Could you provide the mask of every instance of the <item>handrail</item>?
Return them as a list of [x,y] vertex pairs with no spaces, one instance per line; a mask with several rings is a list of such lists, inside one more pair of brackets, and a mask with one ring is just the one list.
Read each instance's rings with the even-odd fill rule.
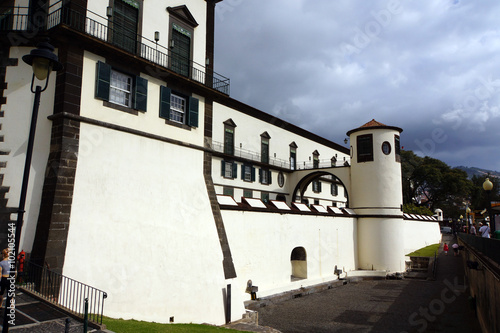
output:
[[25,262],[23,271],[18,271],[18,286],[22,287],[42,298],[47,301],[63,308],[77,316],[83,319],[84,313],[85,299],[88,299],[89,305],[89,319],[94,322],[102,324],[104,301],[107,297],[107,293],[103,291],[63,275],[50,270],[46,267],[39,266],[30,261]]
[[473,235],[464,233],[458,233],[458,237],[464,242],[471,246],[493,261],[500,266],[500,240],[491,238],[485,238],[478,236]]
[[[313,161],[297,161],[295,170],[305,170],[325,168],[338,167],[343,166],[345,162],[341,161],[333,161],[330,159],[323,159],[318,161],[317,167]],[[238,147],[233,147],[234,153],[227,156],[233,156],[247,159],[252,161],[261,162],[261,154],[257,152],[245,149]],[[269,156],[268,164],[270,165],[288,169],[291,169],[290,161]],[[224,143],[213,140],[212,139],[210,147],[215,151],[219,153],[225,153],[224,147]]]
[[[184,57],[170,49],[135,32],[122,29],[114,29],[109,19],[78,5],[71,3],[72,8],[69,7],[70,1],[60,0],[49,7],[44,21],[30,22],[29,7],[0,7],[0,31],[24,31],[32,29],[36,29],[41,31],[50,30],[60,25],[64,25],[105,42],[179,74],[225,94],[229,96],[230,79],[190,59]],[[34,26],[35,23],[44,26]],[[73,7],[81,9],[76,11]]]

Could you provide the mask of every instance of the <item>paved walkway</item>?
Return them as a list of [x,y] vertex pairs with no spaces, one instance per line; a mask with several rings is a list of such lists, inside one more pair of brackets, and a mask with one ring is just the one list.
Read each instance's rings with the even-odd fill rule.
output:
[[[438,256],[437,274],[435,280],[377,280],[352,282],[332,289],[271,305],[259,309],[259,325],[272,327],[284,333],[297,333],[366,332],[446,332],[460,333],[481,332],[477,319],[468,302],[468,291],[464,287],[464,269],[461,257],[455,257],[452,250],[446,257],[441,250]],[[455,241],[447,235],[442,238],[451,246]]]
[[[468,290],[464,289],[465,283],[463,263],[460,257],[455,257],[452,250],[447,256],[440,250],[438,260],[436,280],[358,280],[327,290],[260,308],[258,312],[259,318],[259,326],[243,321],[232,323],[226,327],[244,331],[267,333],[320,333],[343,332],[447,332],[460,333],[481,332],[478,321],[468,302]],[[16,333],[64,333],[67,315],[21,292],[16,297],[16,324],[8,330]],[[70,319],[70,333],[83,332],[83,323]],[[452,236],[444,235],[443,239],[451,246],[455,241]],[[89,328],[89,332],[98,333],[111,332],[95,330]]]

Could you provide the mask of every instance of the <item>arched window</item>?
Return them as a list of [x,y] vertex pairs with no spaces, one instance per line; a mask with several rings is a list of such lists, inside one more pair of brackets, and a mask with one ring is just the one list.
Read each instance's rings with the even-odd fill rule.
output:
[[305,249],[302,247],[297,247],[292,250],[291,257],[291,266],[292,270],[291,275],[291,282],[299,279],[307,279],[307,257]]

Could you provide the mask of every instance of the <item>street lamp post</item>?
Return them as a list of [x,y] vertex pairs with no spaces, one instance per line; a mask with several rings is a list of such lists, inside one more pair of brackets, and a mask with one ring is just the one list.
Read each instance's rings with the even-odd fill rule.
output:
[[470,220],[469,221],[470,217],[471,210],[467,205],[466,212],[466,222],[467,232],[470,233],[470,229],[471,225]]
[[493,184],[489,179],[487,177],[483,184],[483,188],[485,191],[487,195],[488,205],[488,212],[490,223],[490,228],[492,233],[496,232],[495,231],[495,222],[493,218],[491,207],[491,192],[493,188]]
[[[62,64],[58,62],[58,57],[53,53],[54,47],[46,41],[38,44],[36,49],[31,50],[30,54],[21,57],[25,63],[32,66],[33,72],[31,84],[31,92],[35,94],[29,135],[21,190],[15,231],[14,254],[11,263],[11,272],[9,278],[10,281],[15,281],[15,277],[17,262],[17,254],[19,250],[20,241],[24,215],[31,164],[40,100],[41,92],[45,91],[48,85],[50,74],[52,70],[57,71],[62,69]],[[8,332],[9,324],[9,318],[10,308],[15,306],[15,293],[9,290],[4,311],[4,317],[2,333]],[[38,85],[33,89],[35,78],[40,81],[45,81],[44,89]]]

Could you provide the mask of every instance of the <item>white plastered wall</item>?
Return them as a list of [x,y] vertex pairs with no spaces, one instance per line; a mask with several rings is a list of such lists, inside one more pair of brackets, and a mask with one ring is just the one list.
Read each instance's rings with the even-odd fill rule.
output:
[[[6,75],[7,89],[3,92],[8,102],[1,107],[4,114],[2,121],[2,133],[5,139],[0,144],[2,150],[10,151],[9,155],[0,155],[0,161],[7,162],[4,176],[3,185],[11,188],[6,196],[8,200],[7,207],[18,207],[24,168],[34,100],[34,95],[30,90],[31,80],[33,72],[31,67],[22,61],[22,56],[29,53],[34,47],[10,47],[9,58],[18,58],[18,66],[6,66]],[[30,253],[35,233],[40,206],[42,190],[47,164],[47,160],[50,148],[50,141],[52,122],[46,118],[53,113],[56,74],[52,73],[49,78],[49,84],[46,91],[42,92],[37,122],[26,204],[26,210],[20,244],[20,248]],[[45,85],[42,82],[35,80],[35,85]]]
[[409,220],[404,220],[404,248],[405,254],[407,254],[427,246],[435,244],[440,243],[442,238],[440,231],[440,227],[438,222],[425,221]]
[[[326,216],[317,216],[293,214],[266,213],[242,211],[222,210],[222,215],[224,220],[233,259],[238,277],[233,290],[234,295],[243,295],[244,300],[250,299],[250,295],[244,293],[247,281],[252,280],[253,284],[259,287],[258,297],[262,297],[293,289],[299,288],[337,279],[333,272],[335,266],[346,271],[356,270],[357,240],[357,225],[355,219]],[[297,247],[302,247],[306,250],[307,258],[307,279],[291,282],[291,256],[292,250]]]
[[[222,253],[202,172],[203,152],[83,123],[80,128],[81,136],[99,131],[103,139],[84,154],[79,155],[75,183],[75,187],[63,274],[109,293],[105,303],[106,316],[161,322],[168,322],[170,317],[174,317],[175,322],[190,322],[220,324],[224,323],[224,307],[221,290],[226,287],[222,265]],[[235,317],[241,318],[242,308],[239,312],[235,310]]]
[[[83,66],[84,70],[82,80],[81,116],[122,126],[128,128],[193,144],[203,147],[203,138],[204,114],[205,106],[203,97],[195,94],[191,95],[199,100],[199,127],[187,129],[171,125],[167,125],[164,119],[159,117],[160,85],[168,85],[168,81],[161,81],[143,73],[140,75],[148,80],[147,112],[140,112],[136,115],[114,109],[103,105],[103,101],[95,98],[96,63],[99,61],[105,62],[105,58],[100,57],[92,53],[85,51],[84,56],[84,62]],[[96,134],[90,133],[92,136],[86,136],[84,132],[79,145],[94,145],[94,142],[103,139]]]

